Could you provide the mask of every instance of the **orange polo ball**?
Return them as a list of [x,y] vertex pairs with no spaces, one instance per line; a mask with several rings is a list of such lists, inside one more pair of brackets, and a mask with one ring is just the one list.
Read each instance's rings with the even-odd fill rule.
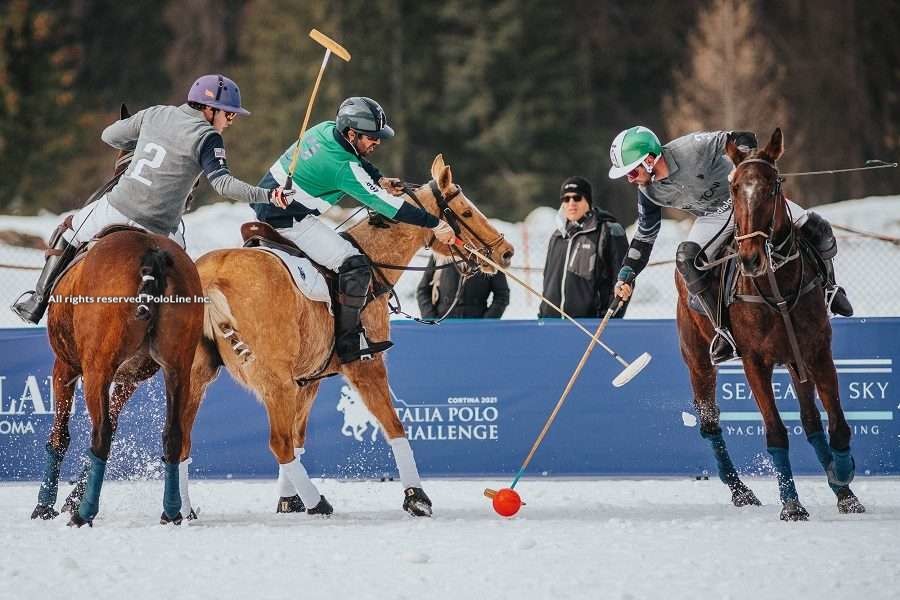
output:
[[503,488],[498,491],[492,500],[493,507],[496,513],[504,517],[510,517],[516,514],[520,509],[522,505],[522,501],[518,493],[514,490],[510,488]]

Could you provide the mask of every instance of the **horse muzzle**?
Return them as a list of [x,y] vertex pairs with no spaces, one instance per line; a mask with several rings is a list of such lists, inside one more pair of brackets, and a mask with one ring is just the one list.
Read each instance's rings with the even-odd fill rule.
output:
[[742,274],[749,277],[758,277],[764,275],[768,266],[765,254],[757,251],[747,255],[740,255],[740,269]]

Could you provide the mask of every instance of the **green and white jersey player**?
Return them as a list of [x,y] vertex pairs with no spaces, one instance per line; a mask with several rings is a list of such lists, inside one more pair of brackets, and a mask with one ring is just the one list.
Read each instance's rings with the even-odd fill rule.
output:
[[[335,349],[341,361],[347,363],[384,351],[393,345],[390,341],[373,342],[367,339],[360,321],[360,315],[371,280],[371,267],[368,259],[351,244],[318,218],[346,196],[351,197],[380,214],[404,223],[431,228],[440,242],[453,243],[454,230],[444,221],[402,200],[399,181],[385,177],[366,159],[376,151],[382,140],[393,137],[394,133],[380,105],[368,97],[352,97],[342,101],[335,120],[323,122],[309,129],[301,138],[299,161],[292,175],[293,201],[286,207],[253,205],[258,218],[278,229],[279,233],[292,241],[314,261],[338,273],[343,300],[336,312],[337,328]],[[273,164],[258,185],[275,187],[285,185],[294,148],[293,143]]]

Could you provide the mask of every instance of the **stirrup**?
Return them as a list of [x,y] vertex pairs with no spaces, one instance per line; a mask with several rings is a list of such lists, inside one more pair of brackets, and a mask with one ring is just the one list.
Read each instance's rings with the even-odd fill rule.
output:
[[[709,351],[710,361],[714,366],[733,359],[741,358],[737,350],[737,345],[729,331],[722,328],[715,328],[715,334],[710,342]],[[727,346],[728,355],[726,356],[723,351],[720,355],[716,351],[717,341],[723,341]]]
[[[825,289],[825,303],[829,318],[836,316],[834,315],[847,316],[853,316],[853,310],[846,296],[846,292],[840,285],[832,284]],[[838,312],[833,309],[833,305],[839,294],[843,295],[846,302],[847,308],[844,312]]]

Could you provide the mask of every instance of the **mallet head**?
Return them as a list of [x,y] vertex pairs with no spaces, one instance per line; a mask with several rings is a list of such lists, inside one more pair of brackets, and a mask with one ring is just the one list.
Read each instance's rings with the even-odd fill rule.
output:
[[337,56],[345,61],[349,62],[351,59],[351,55],[345,48],[329,37],[315,29],[313,29],[309,32],[309,36]]

